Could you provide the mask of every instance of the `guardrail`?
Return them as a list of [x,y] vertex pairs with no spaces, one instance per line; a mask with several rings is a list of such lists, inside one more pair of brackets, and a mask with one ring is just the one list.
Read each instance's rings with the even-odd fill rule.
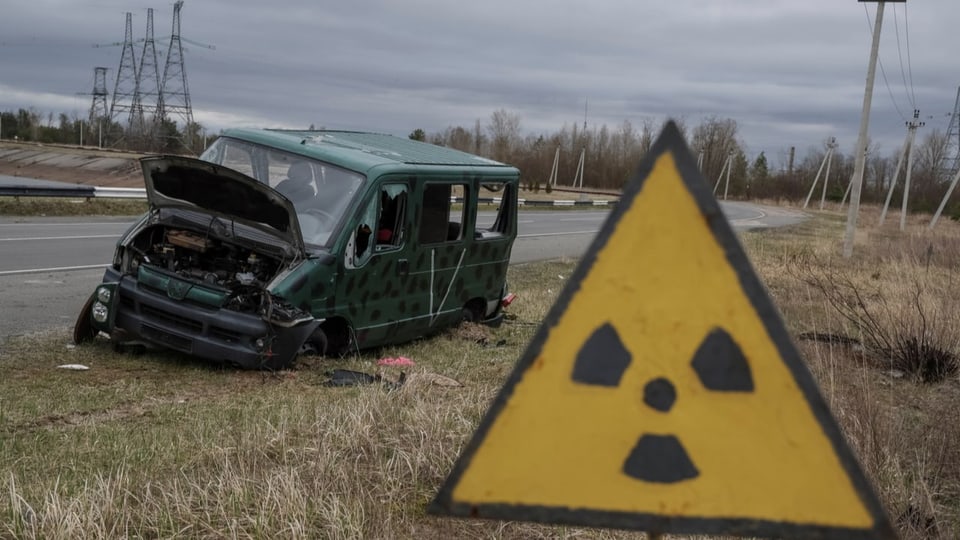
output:
[[[534,200],[521,198],[517,200],[519,206],[558,206],[562,207],[577,206],[591,206],[600,207],[613,206],[618,202],[615,200]],[[478,204],[499,204],[502,198],[478,198]],[[462,197],[451,197],[451,202],[456,203],[463,203]]]
[[[81,185],[76,186],[52,187],[18,186],[0,186],[0,196],[25,197],[99,198],[138,199],[142,200],[146,198],[146,191],[142,188],[101,187]],[[616,204],[617,200],[533,200],[521,198],[517,200],[520,206],[557,206],[561,207],[578,206],[588,206],[601,207],[612,206]],[[478,204],[498,204],[502,201],[498,198],[478,198]],[[463,203],[463,197],[451,197],[451,203]]]
[[0,186],[0,196],[25,197],[50,197],[73,198],[111,198],[134,199],[146,199],[146,191],[142,188],[131,188],[101,187],[81,185],[74,186]]

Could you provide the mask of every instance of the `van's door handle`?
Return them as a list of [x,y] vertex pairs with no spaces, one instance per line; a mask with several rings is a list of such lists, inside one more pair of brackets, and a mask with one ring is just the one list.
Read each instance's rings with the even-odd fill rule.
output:
[[408,274],[409,270],[409,264],[407,259],[398,259],[396,269],[397,267],[397,275],[403,276]]

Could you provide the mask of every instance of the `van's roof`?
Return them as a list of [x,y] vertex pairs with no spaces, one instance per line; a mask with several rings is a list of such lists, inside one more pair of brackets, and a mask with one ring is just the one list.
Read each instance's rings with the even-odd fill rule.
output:
[[386,134],[335,130],[311,130],[307,131],[262,129],[231,129],[224,132],[224,136],[237,138],[325,161],[360,171],[366,171],[375,166],[389,164],[459,166],[514,169],[510,166],[496,161],[453,149]]

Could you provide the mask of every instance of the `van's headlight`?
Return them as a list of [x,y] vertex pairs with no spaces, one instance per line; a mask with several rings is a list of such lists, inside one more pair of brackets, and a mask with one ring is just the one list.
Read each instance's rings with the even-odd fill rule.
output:
[[99,287],[97,290],[97,296],[98,300],[104,304],[109,304],[111,300],[112,294],[111,289],[104,287]]
[[98,301],[92,307],[92,316],[95,321],[99,323],[105,323],[107,320],[109,311],[106,305]]

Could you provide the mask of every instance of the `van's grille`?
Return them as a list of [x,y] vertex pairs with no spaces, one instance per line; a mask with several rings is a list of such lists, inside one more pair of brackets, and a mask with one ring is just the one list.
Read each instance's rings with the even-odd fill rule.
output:
[[152,319],[162,321],[170,325],[193,332],[201,332],[203,328],[202,323],[194,320],[182,318],[153,307],[145,303],[141,303],[140,308],[141,314]]
[[228,342],[236,342],[240,341],[241,333],[212,325],[207,328],[210,335]]
[[185,352],[190,353],[192,348],[192,341],[188,339],[169,333],[161,329],[145,324],[141,324],[141,334],[148,339],[161,343],[171,348]]

